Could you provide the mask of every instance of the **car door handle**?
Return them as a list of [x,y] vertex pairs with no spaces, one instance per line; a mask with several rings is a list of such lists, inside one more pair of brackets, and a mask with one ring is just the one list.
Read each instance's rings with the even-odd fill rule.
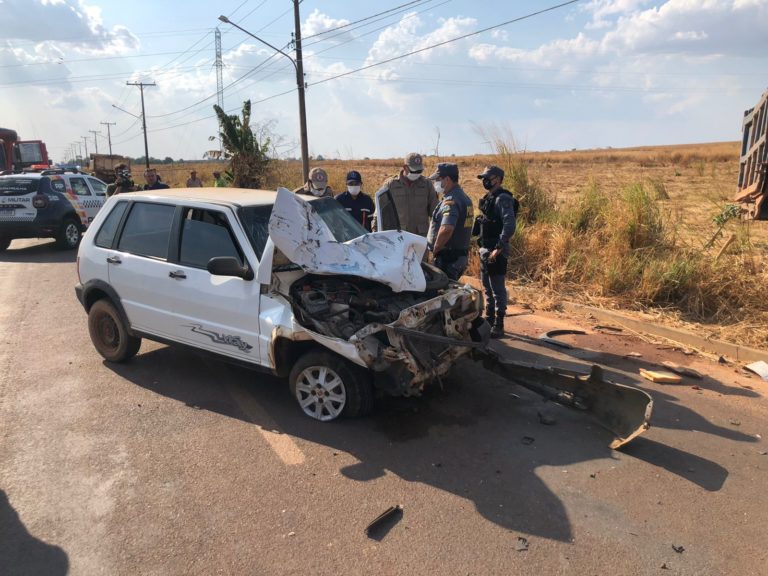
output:
[[171,271],[173,272],[169,272],[169,277],[173,278],[182,279],[186,279],[186,274],[182,271]]
[[122,264],[121,260],[119,256],[111,256],[106,258],[106,261],[111,264]]

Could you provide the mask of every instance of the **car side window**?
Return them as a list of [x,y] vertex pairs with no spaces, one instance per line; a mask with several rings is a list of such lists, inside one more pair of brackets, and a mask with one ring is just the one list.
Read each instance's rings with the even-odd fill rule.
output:
[[272,210],[272,205],[254,206],[240,209],[239,212],[241,222],[258,257],[261,258],[269,235],[268,225]]
[[217,211],[192,208],[186,208],[183,214],[182,220],[179,263],[193,267],[206,268],[209,260],[215,257],[235,257],[242,266],[244,260],[242,252],[238,246],[224,213]]
[[107,185],[99,180],[93,178],[89,178],[88,181],[95,194],[98,196],[106,196]]
[[118,250],[135,254],[163,259],[167,259],[170,234],[175,210],[175,206],[144,202],[135,202],[129,213],[118,244]]
[[128,205],[128,202],[118,202],[113,208],[105,220],[95,238],[95,244],[100,247],[105,248],[111,248],[113,244],[116,232],[122,217]]
[[74,193],[79,196],[88,196],[92,195],[91,192],[83,178],[70,178],[70,185]]

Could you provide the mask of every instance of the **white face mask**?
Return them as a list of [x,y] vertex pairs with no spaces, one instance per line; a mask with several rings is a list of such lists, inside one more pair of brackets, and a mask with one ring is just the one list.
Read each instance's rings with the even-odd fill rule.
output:
[[356,196],[360,193],[361,189],[361,185],[348,185],[347,188],[348,191],[351,195]]
[[442,182],[438,180],[433,182],[434,187],[435,191],[439,194],[443,193],[443,189]]
[[418,180],[421,175],[420,173],[416,173],[408,172],[406,175],[407,179],[411,181],[415,181]]
[[314,195],[319,197],[320,196],[324,193],[325,189],[324,187],[319,189],[313,186],[311,189],[311,193]]

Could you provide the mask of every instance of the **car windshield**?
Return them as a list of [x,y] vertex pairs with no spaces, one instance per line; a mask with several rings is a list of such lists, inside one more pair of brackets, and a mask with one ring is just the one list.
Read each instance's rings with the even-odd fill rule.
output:
[[346,242],[353,239],[368,233],[366,229],[349,214],[339,202],[331,198],[322,198],[312,202],[311,205],[327,225],[338,242]]
[[[338,242],[345,242],[366,234],[367,230],[353,218],[349,214],[334,198],[321,198],[311,202],[312,207],[327,225]],[[272,209],[272,205],[243,207],[239,210],[240,218],[258,257],[261,258],[269,234],[268,227]]]
[[0,178],[0,194],[5,196],[31,193],[37,191],[40,182],[39,178],[10,177],[12,178]]

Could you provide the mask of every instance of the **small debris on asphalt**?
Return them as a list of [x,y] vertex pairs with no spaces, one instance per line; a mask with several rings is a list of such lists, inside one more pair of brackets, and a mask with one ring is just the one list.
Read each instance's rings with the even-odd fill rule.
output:
[[590,478],[594,478],[592,479],[596,478],[597,474],[595,473],[591,473],[590,476]]
[[381,540],[400,519],[403,514],[403,510],[402,506],[398,504],[390,507],[383,512],[368,525],[365,529],[366,535],[372,539]]
[[702,390],[701,386],[695,385],[690,387],[694,390]]
[[437,463],[432,463],[432,466],[436,468],[438,468],[442,467],[442,464],[439,462],[435,462]]
[[675,373],[680,375],[687,376],[697,379],[701,379],[703,378],[702,374],[695,370],[691,368],[680,365],[670,361],[664,361],[660,364]]
[[670,372],[662,371],[653,371],[640,368],[639,372],[642,377],[653,382],[660,383],[679,383],[683,380],[681,377]]
[[529,436],[525,436],[521,439],[521,443],[525,445],[530,445],[534,443],[535,442],[535,438]]
[[520,396],[517,394],[513,393],[509,393],[509,396],[513,398],[514,399],[520,399]]
[[728,364],[728,360],[724,357],[723,356],[719,356],[718,361],[718,363],[723,364]]
[[623,357],[634,357],[638,358],[642,357],[642,354],[637,352],[636,352],[632,351],[634,352],[629,352],[623,355]]
[[540,423],[544,425],[554,425],[557,421],[557,420],[552,413],[546,410],[542,410],[537,412],[538,418]]
[[746,366],[745,365],[745,369],[750,371],[760,376],[763,380],[768,381],[768,365],[765,361],[759,360],[761,361],[754,362]]
[[594,327],[596,330],[600,330],[616,332],[621,332],[624,330],[621,328],[609,325],[598,325]]
[[732,425],[736,426],[740,426],[741,424],[742,423],[738,420],[734,419],[730,419],[729,422]]
[[528,551],[529,547],[529,544],[527,538],[523,537],[517,537],[516,551]]
[[669,569],[666,563],[663,563],[660,568],[664,570],[669,570]]
[[673,544],[672,547],[675,552],[681,554],[685,551],[685,548],[682,546],[677,546]]
[[759,454],[760,455],[764,455],[762,456],[768,455],[768,451],[762,451],[758,452]]
[[292,537],[295,536],[296,533],[293,531],[292,531],[287,534],[288,537]]

